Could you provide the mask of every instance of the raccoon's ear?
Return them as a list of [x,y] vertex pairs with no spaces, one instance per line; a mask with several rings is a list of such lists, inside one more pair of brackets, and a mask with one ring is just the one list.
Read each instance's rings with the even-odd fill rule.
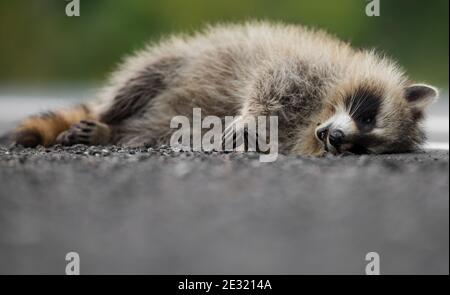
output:
[[405,98],[410,105],[417,108],[422,109],[426,108],[430,104],[436,100],[438,96],[438,90],[431,86],[424,84],[415,84],[408,86],[405,90],[404,94]]

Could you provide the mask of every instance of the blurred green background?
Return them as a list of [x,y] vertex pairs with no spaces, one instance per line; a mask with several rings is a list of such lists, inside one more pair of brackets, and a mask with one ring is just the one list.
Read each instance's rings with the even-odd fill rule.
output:
[[448,14],[449,0],[418,1],[408,0],[381,0],[381,17],[367,17],[365,13],[366,0],[188,0],[81,0],[81,16],[69,18],[65,14],[66,0],[0,0],[0,85],[47,85],[70,82],[95,84],[103,80],[123,56],[144,45],[147,41],[156,39],[170,32],[190,32],[208,23],[254,19],[268,19],[309,25],[324,28],[359,47],[376,47],[399,61],[413,79],[428,82],[448,89],[449,39]]

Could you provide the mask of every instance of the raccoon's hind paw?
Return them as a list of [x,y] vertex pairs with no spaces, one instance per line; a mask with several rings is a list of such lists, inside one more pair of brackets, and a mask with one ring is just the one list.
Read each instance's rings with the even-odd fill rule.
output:
[[102,123],[93,121],[83,120],[71,126],[71,128],[63,132],[57,137],[56,142],[60,144],[68,146],[77,144],[94,145],[103,145],[108,143],[110,138],[110,128],[106,125]]
[[37,131],[33,130],[22,130],[24,131],[19,131],[12,133],[13,134],[9,136],[9,141],[11,141],[13,145],[17,145],[25,147],[35,147],[41,144],[42,144],[42,137]]

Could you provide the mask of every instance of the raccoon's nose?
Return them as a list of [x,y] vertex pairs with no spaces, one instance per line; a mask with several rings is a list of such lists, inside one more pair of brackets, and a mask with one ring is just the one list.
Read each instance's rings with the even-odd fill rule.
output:
[[329,130],[329,126],[328,126],[321,128],[317,130],[316,129],[316,134],[317,138],[323,142],[325,142],[326,139],[328,135]]
[[330,133],[329,138],[329,140],[330,144],[336,148],[338,148],[343,142],[345,136],[343,132],[340,130],[334,130]]

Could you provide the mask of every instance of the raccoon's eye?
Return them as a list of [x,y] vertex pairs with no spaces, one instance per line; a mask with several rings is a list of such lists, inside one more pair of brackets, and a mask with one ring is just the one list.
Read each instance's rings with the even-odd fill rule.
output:
[[370,132],[376,125],[376,115],[374,114],[368,113],[370,114],[365,114],[362,116],[361,116],[355,120],[359,130],[364,133]]
[[374,120],[374,117],[370,116],[372,117],[367,117],[363,118],[363,123],[367,124],[371,124]]
[[375,115],[372,113],[368,113],[370,114],[367,114],[361,118],[361,122],[364,124],[369,125],[373,124],[375,120]]

